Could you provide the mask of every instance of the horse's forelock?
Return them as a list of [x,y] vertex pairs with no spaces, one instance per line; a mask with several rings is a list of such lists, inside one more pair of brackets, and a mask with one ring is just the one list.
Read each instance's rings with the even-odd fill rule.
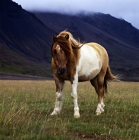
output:
[[53,46],[56,42],[56,44],[59,44],[62,49],[65,53],[68,59],[72,59],[73,55],[73,48],[74,50],[74,54],[76,49],[78,52],[78,48],[79,50],[83,44],[82,44],[75,39],[73,37],[71,33],[66,31],[61,31],[63,32],[60,32],[58,36],[57,35],[56,39],[53,39]]
[[53,46],[56,42],[56,44],[60,45],[60,46],[65,53],[68,59],[69,58],[71,57],[73,53],[70,41],[66,40],[68,39],[62,36],[58,36],[56,40],[56,41],[53,42]]

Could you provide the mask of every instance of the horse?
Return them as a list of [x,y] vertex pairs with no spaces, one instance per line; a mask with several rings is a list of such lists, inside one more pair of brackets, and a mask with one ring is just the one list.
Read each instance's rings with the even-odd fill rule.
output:
[[61,31],[57,36],[55,35],[53,36],[51,49],[52,57],[52,62],[51,62],[54,79],[56,87],[56,97],[55,106],[53,111],[50,115],[56,115],[60,113],[62,109],[63,97],[63,93],[62,93],[65,80],[69,80],[71,84],[72,90],[71,95],[73,99],[74,107],[74,118],[79,118],[80,116],[78,103],[77,88],[78,82],[89,81],[90,81],[96,92],[98,96],[98,103],[96,111],[96,115],[99,115],[104,112],[104,107],[105,105],[103,100],[104,94],[105,93],[107,93],[107,87],[108,81],[113,80],[117,78],[116,76],[112,74],[109,64],[109,58],[107,52],[104,47],[103,47],[99,44],[93,42],[87,43],[81,43],[75,39],[71,33],[67,31]]

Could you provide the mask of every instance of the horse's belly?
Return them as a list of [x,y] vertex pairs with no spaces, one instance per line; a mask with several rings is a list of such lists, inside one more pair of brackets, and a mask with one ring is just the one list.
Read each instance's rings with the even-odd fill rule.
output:
[[82,48],[81,53],[81,57],[79,61],[78,69],[78,73],[79,81],[85,81],[93,79],[100,71],[101,67],[100,60],[97,53],[90,47],[89,46],[86,50],[86,48]]

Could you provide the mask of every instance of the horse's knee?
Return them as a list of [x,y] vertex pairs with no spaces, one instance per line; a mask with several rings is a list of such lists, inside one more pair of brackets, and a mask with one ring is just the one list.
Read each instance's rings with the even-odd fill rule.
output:
[[77,93],[73,93],[72,91],[71,96],[73,99],[77,99]]
[[56,92],[56,99],[57,101],[61,101],[62,99],[62,93],[58,92]]

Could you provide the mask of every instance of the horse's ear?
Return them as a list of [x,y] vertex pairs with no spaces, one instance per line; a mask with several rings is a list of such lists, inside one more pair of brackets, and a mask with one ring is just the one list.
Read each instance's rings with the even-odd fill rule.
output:
[[65,37],[67,40],[69,39],[69,35],[68,33]]
[[57,39],[57,36],[55,34],[53,37],[53,41],[54,43]]

